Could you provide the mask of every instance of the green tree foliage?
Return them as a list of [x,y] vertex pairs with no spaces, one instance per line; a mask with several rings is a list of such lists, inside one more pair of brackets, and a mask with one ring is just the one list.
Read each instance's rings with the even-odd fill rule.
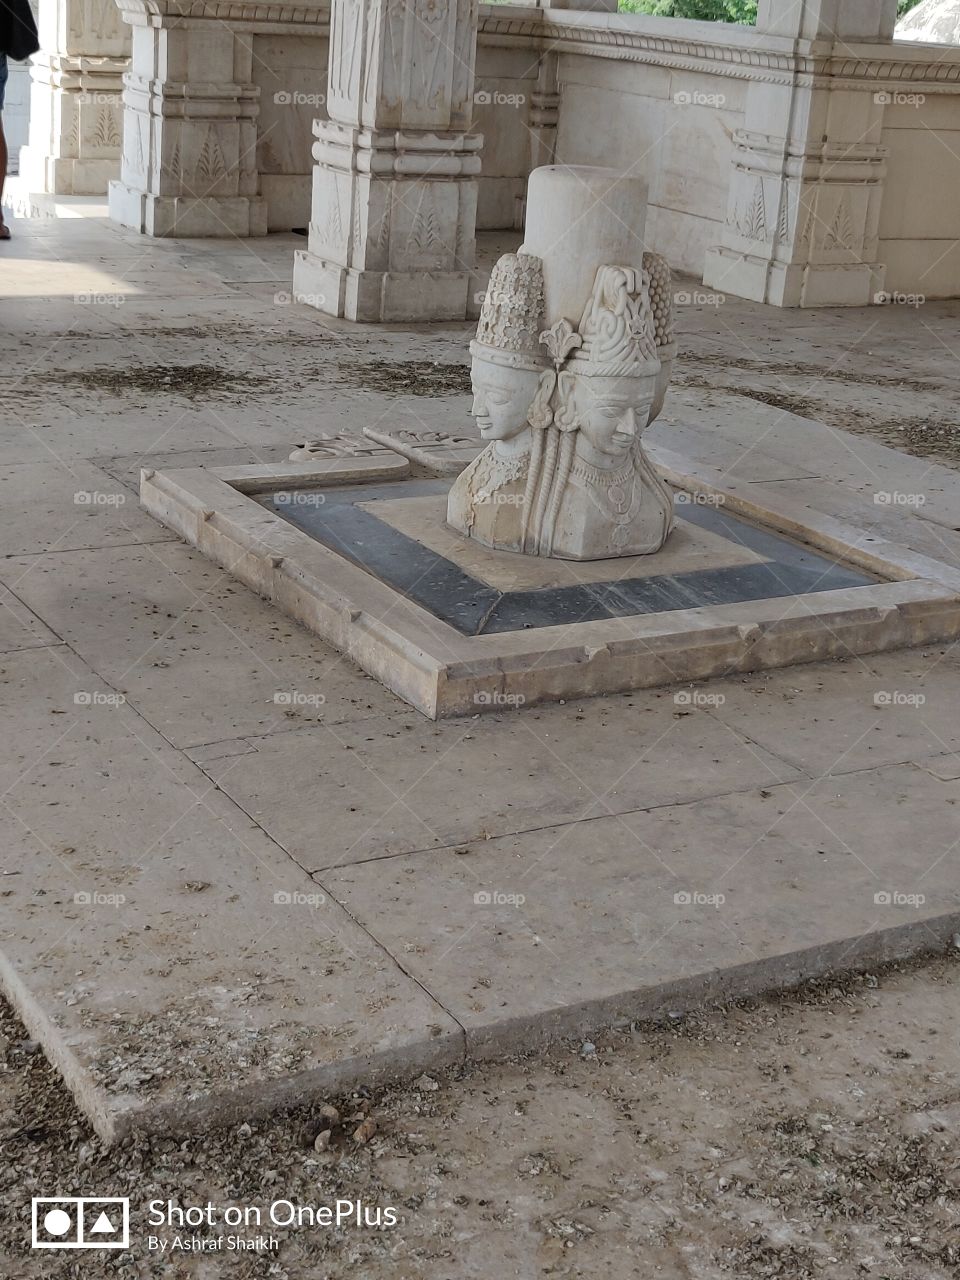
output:
[[756,0],[620,0],[620,10],[661,16],[752,24],[756,22],[757,8]]
[[[643,13],[658,16],[687,18],[711,21],[723,21],[745,24],[756,23],[757,9],[756,0],[620,0],[619,7],[621,11]],[[898,14],[901,16],[916,6],[921,0],[898,0]]]

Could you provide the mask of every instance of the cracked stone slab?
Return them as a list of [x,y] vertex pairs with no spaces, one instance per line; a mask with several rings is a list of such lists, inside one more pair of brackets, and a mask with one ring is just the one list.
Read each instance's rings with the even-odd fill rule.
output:
[[729,727],[816,777],[824,772],[841,773],[931,757],[955,758],[960,748],[960,718],[956,715],[960,694],[960,648],[942,645],[852,659],[842,664],[801,667],[767,677],[762,673],[709,686],[724,697],[722,708],[715,712]]
[[178,542],[161,546],[115,548],[6,561],[0,568],[5,580],[17,583],[24,600],[102,676],[116,686],[176,746],[185,747],[284,730],[319,718],[333,722],[389,713],[403,704],[346,658],[241,587],[219,569]]
[[[513,709],[501,714],[432,724],[410,712],[337,726],[312,728],[252,741],[255,753],[203,760],[210,777],[299,861],[312,870],[399,852],[474,840],[525,829],[775,783],[799,776],[793,766],[665,691],[658,690],[538,709]],[[322,794],[323,823],[301,798]]]
[[[844,488],[873,502],[874,495],[892,492],[923,494],[923,504],[898,508],[922,520],[955,529],[960,527],[960,478],[955,470],[929,458],[913,457],[861,434],[854,434],[717,387],[703,391],[676,387],[667,403],[667,412],[681,424],[701,435],[701,444],[709,449],[708,440],[717,441],[713,465],[729,465],[741,478],[767,479],[774,465],[793,470],[795,478],[809,474],[811,469],[829,482],[832,491]],[[676,450],[669,419],[653,424],[648,438]]]
[[957,839],[960,781],[942,781],[910,765],[800,782],[490,840],[328,869],[314,879],[349,909],[466,1028],[468,1053],[481,1054],[531,1046],[548,1037],[586,1033],[604,1023],[647,1017],[796,983],[834,969],[856,968],[946,945],[960,922],[960,852]]
[[0,653],[59,644],[61,640],[8,588],[0,583]]
[[0,702],[18,728],[16,744],[0,763],[0,784],[5,794],[5,835],[0,863],[0,982],[27,1027],[62,1073],[101,1135],[110,1141],[137,1127],[178,1132],[262,1112],[326,1092],[451,1061],[463,1053],[460,1028],[339,905],[329,900],[307,875],[178,753],[73,655],[55,657],[46,649],[6,656],[0,689]]
[[0,474],[0,552],[5,556],[121,544],[170,542],[171,537],[142,511],[134,496],[99,468],[87,462],[76,460],[68,462],[49,461],[8,466]]

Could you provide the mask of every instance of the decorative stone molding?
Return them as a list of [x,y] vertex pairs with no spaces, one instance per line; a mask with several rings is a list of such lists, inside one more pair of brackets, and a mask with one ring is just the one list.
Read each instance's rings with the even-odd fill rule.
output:
[[337,433],[332,435],[324,435],[314,440],[306,440],[291,452],[288,460],[292,462],[305,462],[342,457],[363,457],[384,455],[393,452],[388,447],[371,439],[345,433]]
[[325,0],[312,4],[275,4],[263,3],[259,0],[114,0],[117,6],[123,13],[145,14],[172,22],[181,19],[196,19],[238,23],[260,31],[281,31],[293,24],[311,27],[311,34],[324,34],[329,26],[329,2]]
[[471,132],[476,36],[474,0],[334,0],[331,19],[328,119],[315,121],[313,209],[308,250],[295,255],[294,288],[297,298],[330,314],[365,321],[463,319],[468,314],[473,282],[480,136]]
[[[867,305],[883,289],[884,267],[879,261],[879,218],[886,167],[886,150],[878,143],[797,136],[796,119],[820,119],[811,105],[807,116],[802,110],[784,120],[785,135],[741,130],[735,134],[726,220],[719,245],[707,253],[703,282],[716,289],[780,306]],[[849,132],[863,131],[863,109],[845,114],[834,95],[831,127],[841,133],[844,119],[850,120]],[[881,105],[871,101],[866,109],[877,123],[868,133],[878,137]],[[825,90],[796,90],[797,94],[825,95]]]
[[537,168],[554,164],[561,99],[558,77],[558,57],[554,51],[546,51],[539,58],[537,84],[530,96],[530,112],[528,122],[530,137],[531,172]]
[[671,69],[773,84],[815,87],[856,87],[875,90],[884,82],[922,85],[932,92],[953,92],[960,81],[960,48],[939,50],[934,60],[927,51],[906,45],[883,45],[863,45],[863,54],[850,56],[858,41],[845,41],[841,52],[826,47],[815,52],[809,41],[805,50],[782,38],[765,36],[748,27],[717,31],[714,41],[674,35],[668,37],[643,29],[643,20],[633,15],[603,16],[591,13],[548,10],[538,11],[483,7],[479,30],[486,43],[533,48],[662,66]]

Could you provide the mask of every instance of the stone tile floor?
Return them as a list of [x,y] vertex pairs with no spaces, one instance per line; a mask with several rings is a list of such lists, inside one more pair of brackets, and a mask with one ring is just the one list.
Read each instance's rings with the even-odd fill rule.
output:
[[[0,479],[0,695],[8,734],[0,774],[6,834],[0,859],[0,976],[6,991],[104,1136],[133,1123],[184,1128],[353,1083],[534,1043],[608,1020],[790,983],[807,974],[943,944],[960,919],[957,647],[944,646],[523,711],[433,725],[177,540],[137,508],[138,466],[275,462],[305,437],[378,426],[465,427],[467,325],[354,327],[289,302],[294,235],[249,242],[148,242],[92,217],[14,224],[14,240],[0,248]],[[775,312],[731,299],[681,308],[676,386],[652,435],[661,445],[721,467],[736,484],[774,483],[793,498],[960,566],[960,495],[954,305],[804,313]]]

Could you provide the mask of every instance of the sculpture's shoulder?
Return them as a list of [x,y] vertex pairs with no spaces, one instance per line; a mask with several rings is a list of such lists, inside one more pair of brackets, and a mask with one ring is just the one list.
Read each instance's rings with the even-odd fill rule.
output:
[[504,459],[497,454],[494,444],[489,444],[454,481],[448,496],[447,521],[450,526],[480,542],[505,549],[519,549],[524,495],[528,472],[529,454],[525,453],[513,458]]

